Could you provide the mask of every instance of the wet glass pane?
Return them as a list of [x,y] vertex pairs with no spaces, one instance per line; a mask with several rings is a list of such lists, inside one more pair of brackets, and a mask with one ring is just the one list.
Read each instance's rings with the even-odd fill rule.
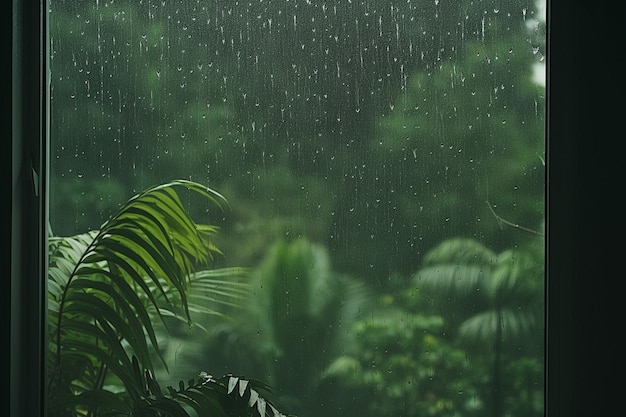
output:
[[[77,409],[80,415],[138,407],[154,413],[163,397],[181,405],[180,412],[196,415],[182,393],[215,385],[223,388],[225,398],[244,397],[254,414],[264,407],[256,392],[282,413],[300,416],[543,416],[544,383],[545,3],[532,0],[427,0],[281,1],[51,0],[49,13],[51,88],[50,226],[51,230],[49,383],[54,415]],[[197,239],[188,236],[195,228],[145,226],[160,215],[181,222],[178,207],[198,225],[214,225]],[[168,185],[162,200],[150,195],[141,207],[128,205],[156,185]],[[184,184],[197,184],[215,191],[212,201]],[[239,381],[267,382],[272,392]],[[160,211],[172,198],[181,205]]]

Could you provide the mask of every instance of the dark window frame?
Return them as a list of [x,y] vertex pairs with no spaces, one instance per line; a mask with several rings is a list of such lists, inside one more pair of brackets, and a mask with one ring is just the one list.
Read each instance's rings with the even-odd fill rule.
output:
[[[593,131],[594,118],[583,120],[582,114],[596,105],[580,99],[581,82],[596,61],[590,59],[586,64],[581,57],[582,28],[589,17],[578,4],[558,6],[555,13],[552,2],[548,0],[548,103],[547,130],[549,158],[548,170],[547,309],[547,331],[546,416],[578,415],[582,407],[593,405],[597,414],[616,406],[610,398],[594,395],[594,390],[602,389],[601,381],[584,382],[585,375],[580,375],[591,365],[582,365],[581,361],[597,360],[599,353],[591,354],[590,335],[579,329],[582,312],[578,311],[584,295],[597,300],[596,289],[586,288],[584,272],[591,270],[593,259],[583,258],[579,242],[589,235],[580,235],[579,225],[592,214],[584,202],[582,184],[590,184],[594,180],[577,170],[581,161],[588,161],[579,149],[580,145],[590,146],[583,133]],[[9,265],[10,288],[3,291],[3,316],[8,329],[10,354],[5,354],[5,392],[10,396],[2,405],[11,417],[45,416],[45,305],[45,282],[47,263],[46,238],[48,162],[47,120],[48,92],[47,63],[48,50],[46,30],[47,0],[12,0],[10,5],[11,35],[4,37],[12,55],[12,75],[10,83],[12,106],[10,123],[11,133],[10,152],[3,151],[6,178],[11,178],[11,213],[6,218],[10,250],[4,265]],[[594,311],[584,324],[593,323],[605,307],[595,306]],[[610,131],[605,123],[602,132]],[[598,29],[587,26],[589,32]]]
[[6,39],[12,40],[9,48],[12,52],[11,69],[11,151],[4,154],[11,159],[6,166],[11,166],[11,200],[10,250],[10,290],[4,288],[10,299],[2,305],[7,306],[9,321],[9,356],[8,370],[4,374],[9,376],[8,386],[9,400],[4,403],[8,405],[10,416],[45,416],[45,358],[46,312],[47,238],[46,234],[47,204],[47,142],[47,118],[48,98],[46,13],[48,4],[46,0],[12,0],[11,5],[11,23],[12,33]]

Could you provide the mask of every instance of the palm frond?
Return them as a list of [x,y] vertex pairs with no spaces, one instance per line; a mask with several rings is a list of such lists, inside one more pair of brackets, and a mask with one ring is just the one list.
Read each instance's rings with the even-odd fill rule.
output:
[[463,298],[474,293],[484,287],[490,280],[491,270],[488,266],[461,264],[445,264],[427,267],[421,269],[414,275],[413,280],[418,289],[423,288],[439,292],[451,297],[459,298]]
[[214,226],[199,227],[188,215],[176,190],[181,187],[201,195],[219,207],[224,207],[227,201],[219,194],[199,184],[188,181],[175,181],[149,189],[132,198],[98,230],[67,238],[51,237],[48,295],[50,340],[49,390],[53,404],[57,394],[69,389],[75,393],[100,390],[104,378],[93,378],[109,370],[131,391],[141,385],[138,376],[128,371],[131,367],[131,355],[138,360],[142,368],[152,370],[148,345],[159,353],[150,310],[162,317],[164,311],[180,315],[191,324],[189,290],[193,274],[210,263],[220,252],[209,239],[218,229]]
[[[224,309],[240,308],[243,300],[250,295],[252,288],[251,284],[247,282],[241,282],[241,278],[248,276],[249,272],[247,268],[233,267],[229,268],[209,269],[198,271],[190,276],[190,290],[187,303],[189,312],[199,317],[204,316],[213,316],[228,320],[232,317],[224,313]],[[149,309],[149,314],[154,315],[168,317],[187,323],[185,316],[178,308],[161,307],[157,313],[153,309]],[[193,325],[206,333],[210,333],[201,320],[195,320]]]
[[160,388],[148,370],[144,374],[144,382],[149,392],[138,411],[146,410],[157,411],[163,416],[178,417],[188,417],[186,409],[190,409],[199,415],[219,417],[239,416],[244,417],[288,417],[276,408],[274,404],[261,395],[261,391],[271,392],[269,386],[260,380],[249,379],[229,374],[217,379],[204,372],[199,373],[199,379],[191,379],[186,384],[181,380],[177,389],[171,386],[167,386],[167,393],[162,392]]
[[460,325],[459,329],[459,333],[462,338],[482,345],[494,342],[494,335],[498,334],[498,327],[500,327],[501,333],[501,342],[508,343],[521,340],[530,335],[535,331],[537,323],[536,318],[533,312],[514,310],[506,308],[499,311],[495,310],[484,311],[469,318]]
[[461,302],[456,304],[464,309],[463,313],[471,315],[459,325],[459,335],[464,339],[482,343],[489,341],[493,342],[495,337],[510,340],[521,340],[525,337],[537,332],[543,310],[540,306],[542,298],[534,276],[537,265],[536,259],[522,251],[507,250],[497,255],[480,243],[469,239],[451,239],[443,242],[425,256],[424,267],[414,274],[413,282],[420,289],[425,289],[444,296],[448,306],[450,298]]
[[250,292],[251,288],[251,284],[244,282],[238,282],[231,278],[246,276],[250,272],[245,268],[225,268],[213,270],[204,270],[194,273],[191,279],[193,291],[190,296],[189,306],[202,306],[199,308],[203,313],[216,314],[220,313],[215,310],[206,308],[208,303],[228,306],[229,307],[239,306],[239,304]]
[[463,339],[480,343],[486,343],[493,344],[494,340],[494,336],[497,332],[498,328],[501,324],[498,311],[494,310],[486,310],[472,316],[463,322],[459,328],[459,333]]
[[473,239],[459,238],[452,238],[444,241],[427,253],[423,260],[423,267],[414,274],[413,279],[414,284],[419,288],[437,292],[451,298],[462,299],[471,295],[475,295],[487,286],[491,279],[492,266],[496,263],[497,255],[492,251]]

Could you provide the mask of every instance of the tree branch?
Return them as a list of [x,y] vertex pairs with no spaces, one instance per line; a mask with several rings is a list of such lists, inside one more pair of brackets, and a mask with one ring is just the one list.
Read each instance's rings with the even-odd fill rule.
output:
[[502,224],[505,224],[511,227],[513,227],[519,229],[528,233],[534,234],[540,236],[544,236],[544,234],[535,230],[527,228],[523,226],[510,222],[496,214],[490,203],[487,200],[486,203],[489,209],[498,222],[501,228],[502,228]]

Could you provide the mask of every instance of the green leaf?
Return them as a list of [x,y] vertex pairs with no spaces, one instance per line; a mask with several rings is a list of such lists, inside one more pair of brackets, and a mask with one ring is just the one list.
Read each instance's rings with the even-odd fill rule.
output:
[[239,380],[239,378],[233,377],[229,377],[228,382],[228,389],[227,393],[230,394],[235,388],[236,387]]
[[245,380],[240,380],[239,383],[239,394],[242,398],[243,397],[246,391],[247,386],[248,388],[249,381]]
[[[188,411],[193,410],[200,415],[229,417],[222,407],[222,401],[243,409],[254,406],[261,417],[265,416],[268,404],[273,412],[277,410],[257,393],[255,387],[268,388],[266,384],[229,375],[220,381],[212,379],[190,380],[187,388],[181,381],[178,391],[170,387],[163,393],[152,371],[150,344],[166,366],[164,358],[159,349],[153,325],[156,315],[163,321],[165,314],[191,322],[190,311],[221,314],[206,307],[206,301],[230,305],[250,292],[250,285],[225,280],[247,272],[241,268],[197,271],[221,252],[208,239],[219,229],[211,225],[197,225],[186,213],[180,198],[173,188],[180,186],[203,195],[222,209],[227,202],[221,195],[201,185],[187,181],[174,181],[147,190],[133,197],[102,225],[101,230],[66,238],[50,237],[49,298],[49,323],[51,327],[49,382],[50,403],[59,406],[60,413],[78,414],[80,407],[104,413],[119,414],[155,414],[174,417],[188,417]],[[107,370],[117,378],[106,384],[122,382],[125,392],[118,395],[102,389]]]

